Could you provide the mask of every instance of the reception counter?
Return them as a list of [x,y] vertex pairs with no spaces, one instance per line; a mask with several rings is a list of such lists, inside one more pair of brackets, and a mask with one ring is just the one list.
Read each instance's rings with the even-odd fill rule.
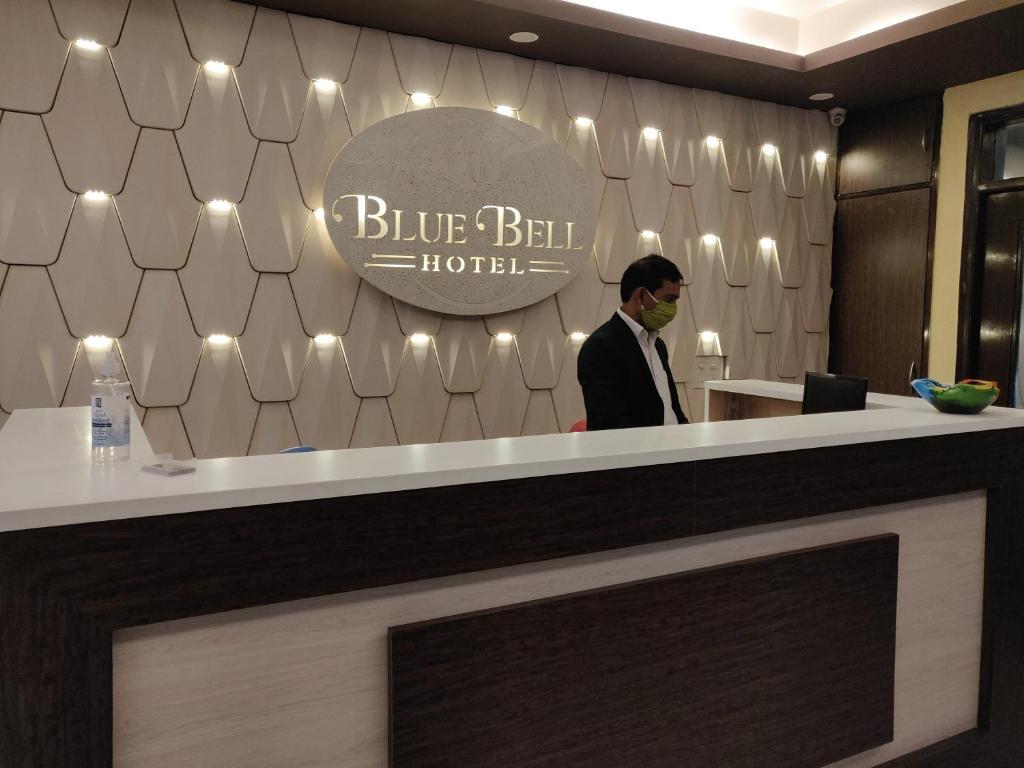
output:
[[[88,413],[15,412],[0,435],[0,762],[6,768],[212,766],[477,767],[698,765],[709,768],[921,766],[1010,768],[1024,763],[1024,412],[993,408],[976,417],[943,416],[913,398],[872,398],[867,412],[707,422],[680,427],[199,461],[193,474],[165,478],[140,471],[152,452],[140,442],[130,462],[94,468],[86,441],[71,445]],[[778,385],[729,382],[769,396]]]

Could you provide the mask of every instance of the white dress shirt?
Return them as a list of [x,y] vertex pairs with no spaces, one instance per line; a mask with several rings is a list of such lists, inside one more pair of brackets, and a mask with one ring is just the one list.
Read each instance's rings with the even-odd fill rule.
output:
[[665,425],[675,425],[679,423],[675,413],[672,408],[671,391],[667,373],[655,346],[658,335],[658,331],[649,331],[619,309],[617,313],[626,323],[635,336],[647,362],[659,395],[663,404]]

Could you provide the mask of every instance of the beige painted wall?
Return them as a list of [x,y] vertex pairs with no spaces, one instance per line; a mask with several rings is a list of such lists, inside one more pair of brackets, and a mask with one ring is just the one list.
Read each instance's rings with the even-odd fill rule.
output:
[[971,114],[1014,104],[1024,101],[1024,70],[967,84],[946,90],[944,97],[944,110],[940,153],[930,329],[929,376],[942,381],[952,381],[955,376],[957,344],[957,324],[965,190],[968,122]]

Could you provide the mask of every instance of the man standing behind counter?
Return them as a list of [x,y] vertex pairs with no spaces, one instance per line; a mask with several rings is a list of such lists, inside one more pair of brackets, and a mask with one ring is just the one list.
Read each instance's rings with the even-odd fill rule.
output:
[[671,261],[658,255],[651,255],[633,262],[623,273],[620,286],[622,305],[610,319],[589,336],[579,352],[577,370],[585,402],[588,430],[686,424],[687,420],[682,411],[669,364],[666,345],[658,336],[661,329],[675,317],[681,290],[682,275]]

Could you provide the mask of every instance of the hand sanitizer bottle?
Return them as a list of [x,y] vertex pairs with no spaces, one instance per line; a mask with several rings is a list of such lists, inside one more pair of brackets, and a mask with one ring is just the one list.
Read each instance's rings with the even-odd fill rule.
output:
[[113,347],[106,354],[99,378],[93,381],[91,393],[92,441],[92,451],[93,461],[99,463],[114,462],[128,459],[130,455],[131,397],[131,387],[115,363]]

